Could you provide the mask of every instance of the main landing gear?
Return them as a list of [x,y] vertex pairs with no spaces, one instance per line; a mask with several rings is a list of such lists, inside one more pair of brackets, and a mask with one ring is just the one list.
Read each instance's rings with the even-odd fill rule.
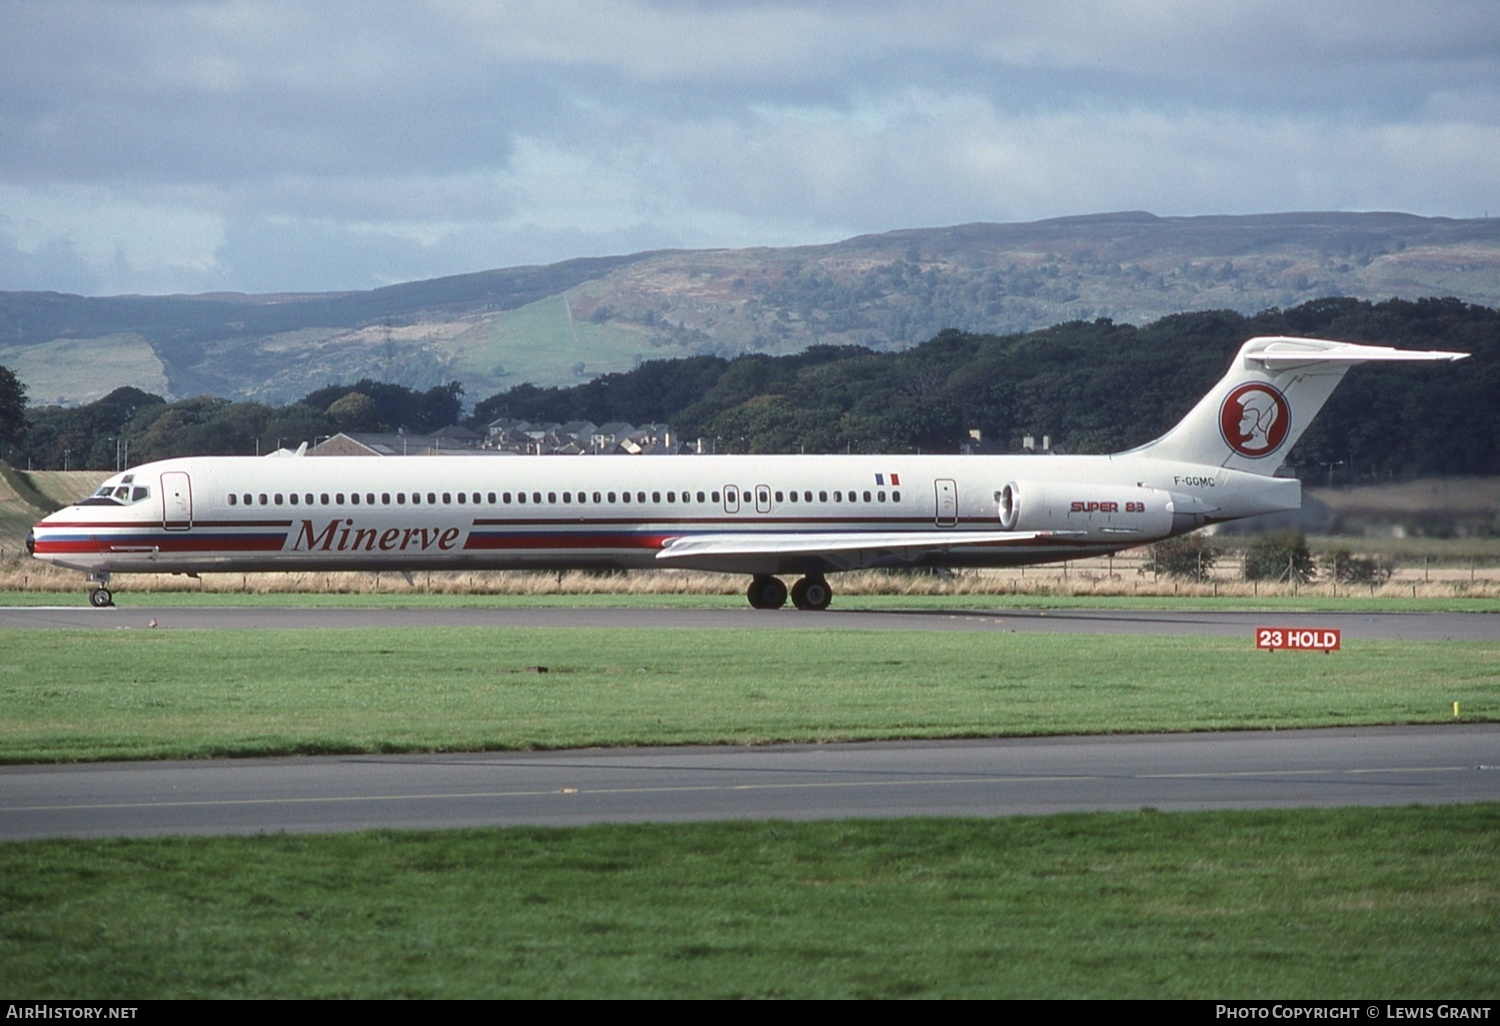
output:
[[[790,590],[790,596],[794,605],[800,610],[819,611],[828,608],[832,597],[832,589],[822,576],[807,576],[798,580]],[[747,589],[747,597],[751,606],[757,609],[779,609],[786,603],[789,594],[786,585],[778,578],[767,575],[756,575]]]

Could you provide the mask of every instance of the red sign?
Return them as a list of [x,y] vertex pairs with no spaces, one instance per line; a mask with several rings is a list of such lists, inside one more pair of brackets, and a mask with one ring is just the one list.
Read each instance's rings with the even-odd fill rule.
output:
[[1261,627],[1256,629],[1256,644],[1258,649],[1273,650],[1287,649],[1294,650],[1313,650],[1327,652],[1341,649],[1341,631],[1337,629],[1321,628],[1293,628]]

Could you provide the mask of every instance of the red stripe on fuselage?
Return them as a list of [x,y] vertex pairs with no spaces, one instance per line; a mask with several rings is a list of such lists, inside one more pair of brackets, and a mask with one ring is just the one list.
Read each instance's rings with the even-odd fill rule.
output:
[[549,534],[503,534],[484,532],[471,534],[465,542],[464,550],[472,550],[613,549],[660,549],[668,538],[676,535],[654,533],[596,534],[569,533]]

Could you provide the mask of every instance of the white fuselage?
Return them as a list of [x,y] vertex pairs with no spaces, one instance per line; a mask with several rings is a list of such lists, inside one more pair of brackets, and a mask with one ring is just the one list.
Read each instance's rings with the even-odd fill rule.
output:
[[[35,526],[33,544],[37,557],[90,573],[332,569],[631,568],[674,565],[760,574],[825,572],[883,565],[1001,566],[1045,562],[1131,547],[1211,522],[1298,506],[1298,482],[1126,454],[1111,456],[739,456],[575,457],[440,456],[424,457],[197,457],[145,465],[109,480],[93,498],[50,515]],[[1000,491],[1016,482],[1022,496],[1047,496],[1024,509],[1029,519],[1007,531],[999,507]],[[737,539],[796,539],[798,544],[747,552]],[[702,541],[693,553],[672,558],[672,545]],[[119,492],[123,503],[99,495]]]

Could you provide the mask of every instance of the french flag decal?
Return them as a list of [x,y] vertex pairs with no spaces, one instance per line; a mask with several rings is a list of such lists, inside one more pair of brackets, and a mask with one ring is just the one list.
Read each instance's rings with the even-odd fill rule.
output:
[[[889,482],[891,486],[896,487],[900,486],[899,476],[896,472],[889,475]],[[885,479],[887,475],[876,473],[874,477],[877,486],[884,486],[886,483]]]

